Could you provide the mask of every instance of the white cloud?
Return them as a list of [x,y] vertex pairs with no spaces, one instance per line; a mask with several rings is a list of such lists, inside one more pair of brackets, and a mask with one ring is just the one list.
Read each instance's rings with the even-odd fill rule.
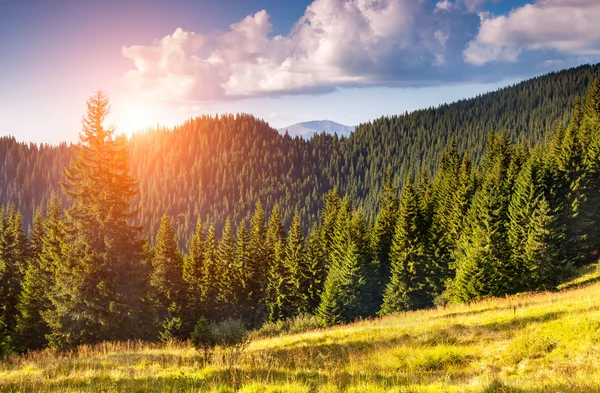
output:
[[231,25],[229,30],[222,34],[207,36],[179,29],[148,46],[136,45],[122,48],[123,55],[132,60],[135,68],[126,75],[127,81],[146,94],[162,100],[218,100],[253,96],[330,90],[340,86],[371,85],[387,81],[412,83],[416,75],[424,70],[445,63],[444,56],[450,37],[449,23],[434,15],[434,6],[430,2],[409,0],[315,0],[309,6],[288,35],[271,36],[272,28],[268,13],[263,10]]
[[548,49],[572,55],[600,55],[600,1],[594,0],[539,0],[533,4],[528,4],[514,10],[507,15],[494,16],[487,14],[480,14],[481,21],[479,32],[475,40],[470,42],[464,52],[465,61],[475,65],[483,65],[489,62],[498,61],[505,61],[514,62],[522,52],[535,50]]

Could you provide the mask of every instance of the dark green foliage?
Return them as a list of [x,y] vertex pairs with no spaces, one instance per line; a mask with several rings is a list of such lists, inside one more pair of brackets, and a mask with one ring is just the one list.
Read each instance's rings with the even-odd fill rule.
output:
[[[52,290],[53,276],[53,270],[49,258],[43,256],[45,239],[47,238],[43,216],[38,209],[33,221],[33,226],[30,233],[30,245],[27,266],[22,283],[22,289],[19,300],[17,321],[12,346],[19,351],[24,351],[29,348],[34,349],[41,349],[47,344],[46,335],[50,333],[50,328],[43,319],[42,313],[50,308],[50,301],[47,294]],[[55,211],[60,208],[56,200],[51,205],[51,215],[59,219],[60,214]],[[48,226],[59,224],[49,222]]]
[[198,220],[195,231],[191,238],[187,248],[189,253],[184,257],[183,268],[183,277],[187,290],[187,302],[188,306],[186,310],[186,322],[191,322],[195,321],[197,317],[203,313],[203,304],[204,300],[203,293],[203,286],[205,279],[205,237],[204,228],[202,222]]
[[319,306],[324,285],[327,274],[326,257],[328,255],[322,244],[322,239],[319,230],[315,224],[310,231],[307,240],[305,259],[307,265],[308,275],[308,287],[306,290],[307,312],[314,313]]
[[[399,204],[394,185],[394,176],[391,166],[388,166],[384,185],[380,197],[379,212],[375,221],[371,234],[373,252],[376,264],[379,268],[379,277],[378,288],[385,288],[389,280],[391,268],[390,254],[398,212],[398,204]],[[381,303],[382,299],[377,299],[378,303]]]
[[287,244],[285,251],[285,264],[290,271],[292,279],[293,285],[291,296],[293,306],[292,309],[292,316],[309,312],[310,306],[310,288],[312,284],[313,276],[305,252],[304,245],[305,241],[301,226],[299,212],[296,210],[293,217],[289,233]]
[[254,215],[252,219],[247,249],[248,258],[245,268],[246,283],[245,288],[246,292],[245,296],[249,322],[254,325],[259,325],[265,314],[265,306],[263,300],[263,295],[266,288],[269,256],[269,250],[266,243],[267,239],[265,214],[260,201],[257,202]]
[[0,355],[7,351],[10,346],[18,315],[18,304],[21,291],[23,274],[27,266],[28,250],[27,238],[22,228],[22,223],[20,214],[13,207],[9,209],[2,207],[0,209],[0,297],[1,301],[0,306]]
[[467,220],[465,232],[462,236],[457,256],[457,269],[453,287],[453,296],[458,300],[465,301],[490,296],[499,296],[515,291],[514,283],[517,279],[517,269],[512,259],[508,239],[508,206],[510,197],[507,176],[508,168],[510,164],[512,148],[505,134],[496,135],[492,133],[480,169],[481,187],[475,195]]
[[[573,267],[597,260],[600,253],[600,87],[592,83],[584,104],[576,104],[572,114],[539,109],[561,104],[583,93],[579,86],[595,68],[582,68],[551,76],[564,91],[548,90],[548,76],[478,98],[407,115],[383,118],[359,127],[349,139],[319,135],[308,141],[279,136],[264,123],[245,115],[194,119],[170,132],[163,130],[135,136],[128,143],[135,157],[132,167],[142,183],[140,195],[130,173],[126,140],[101,124],[108,111],[108,101],[101,92],[90,100],[77,158],[65,173],[65,193],[73,202],[64,218],[58,201],[53,202],[44,221],[38,213],[27,239],[17,207],[0,208],[0,335],[2,352],[44,347],[72,347],[80,343],[150,337],[163,340],[185,339],[195,334],[198,345],[244,345],[246,327],[257,327],[271,319],[273,327],[309,312],[323,325],[342,323],[363,317],[431,306],[441,299],[466,301],[524,291],[554,289]],[[0,200],[36,200],[37,209],[46,209],[48,194],[31,196],[28,183],[20,193],[7,181],[0,188]],[[158,227],[154,248],[140,240],[133,204],[140,207],[139,219],[148,233]],[[406,180],[400,206],[396,194],[402,175],[421,173],[417,186]],[[9,145],[6,162],[23,146],[3,137],[0,150]],[[30,145],[30,153],[48,160],[54,150]],[[30,206],[20,202],[18,209],[25,212],[25,223],[31,223]],[[532,144],[546,137],[549,126],[558,125],[547,143]],[[65,145],[55,149],[60,159],[70,156],[69,149]],[[525,108],[534,103],[525,117],[505,107]],[[484,133],[493,124],[502,124],[508,131]],[[251,205],[256,204],[249,231],[245,229]],[[520,142],[513,144],[515,125],[520,127]],[[272,210],[268,223],[260,199]],[[14,169],[10,164],[0,170],[0,180],[5,174]],[[213,223],[206,233],[200,218]],[[188,239],[186,257],[178,249]],[[172,227],[165,212],[176,218]],[[338,188],[348,195],[340,201]],[[198,318],[205,318],[193,334]],[[551,100],[541,93],[551,91]]]
[[131,176],[125,136],[115,136],[113,128],[105,128],[103,123],[109,111],[109,100],[101,91],[88,100],[88,112],[83,122],[83,128],[80,134],[79,155],[65,172],[64,192],[74,202],[67,213],[69,219],[66,240],[68,244],[63,258],[58,261],[55,272],[56,281],[51,295],[52,308],[43,315],[52,330],[50,337],[51,345],[58,347],[73,346],[83,342],[90,343],[106,340],[121,340],[143,336],[147,323],[148,307],[146,297],[147,268],[142,262],[142,243],[139,239],[140,228],[131,224],[135,214],[130,208],[131,201],[138,193],[136,180]]
[[163,325],[160,333],[163,340],[177,338],[182,328],[182,312],[186,299],[184,287],[183,272],[183,259],[176,243],[175,236],[168,217],[164,215],[161,220],[161,224],[157,236],[157,240],[152,259],[152,271],[150,277],[150,285],[152,289],[152,296],[157,314],[158,322]]
[[373,289],[377,279],[375,270],[372,264],[372,256],[366,223],[363,215],[359,212],[352,213],[347,197],[345,198],[338,212],[336,220],[331,253],[331,260],[327,277],[317,313],[322,324],[327,326],[351,321],[359,317],[371,315],[375,306],[375,301],[372,297]]
[[432,305],[432,299],[428,292],[426,270],[428,261],[426,253],[427,229],[419,196],[413,185],[412,180],[408,177],[403,191],[390,254],[392,266],[390,280],[385,288],[382,305],[379,314],[384,315],[389,313],[426,307]]
[[213,333],[213,322],[206,318],[200,317],[196,323],[193,331],[191,337],[191,342],[193,346],[197,349],[201,349],[204,354],[204,359],[206,360],[207,355],[217,344],[217,340]]

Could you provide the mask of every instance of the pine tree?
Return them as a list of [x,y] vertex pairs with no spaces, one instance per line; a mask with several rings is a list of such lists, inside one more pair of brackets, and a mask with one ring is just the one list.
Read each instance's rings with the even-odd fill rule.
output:
[[369,315],[373,307],[374,299],[370,298],[372,294],[372,284],[369,280],[375,273],[371,267],[372,255],[370,251],[368,233],[364,216],[360,213],[352,213],[348,199],[344,198],[336,219],[332,245],[331,264],[328,273],[317,314],[319,319],[324,326],[328,326],[351,321],[359,317]]
[[205,255],[205,236],[203,224],[199,218],[194,233],[188,245],[188,253],[184,259],[183,266],[183,279],[186,285],[187,291],[188,305],[186,312],[185,322],[193,326],[198,318],[203,314],[203,292]]
[[236,288],[239,284],[238,278],[239,274],[236,270],[235,251],[235,239],[233,230],[230,219],[226,219],[218,249],[218,261],[219,269],[221,273],[219,278],[218,301],[222,306],[221,313],[225,318],[238,316],[238,307],[236,295],[240,290]]
[[260,324],[264,318],[265,312],[263,297],[263,292],[266,285],[266,273],[269,267],[266,262],[268,261],[268,250],[266,246],[266,224],[264,211],[260,202],[257,202],[254,215],[252,219],[247,249],[248,257],[246,267],[246,289],[247,293],[246,297],[248,302],[248,314],[250,318],[250,323],[256,326]]
[[533,212],[524,246],[523,256],[525,271],[525,275],[527,278],[527,290],[553,290],[563,280],[568,269],[566,265],[560,258],[558,236],[553,216],[548,203],[543,196],[538,202],[536,208]]
[[249,283],[248,266],[250,257],[248,251],[248,233],[245,222],[242,222],[238,227],[236,239],[234,263],[234,267],[231,273],[233,279],[236,283],[234,295],[240,310],[240,317],[247,323],[251,322],[253,317],[248,311],[250,307],[249,289]]
[[[379,211],[371,234],[372,242],[372,246],[376,263],[379,267],[379,277],[378,288],[380,288],[379,293],[382,293],[381,289],[385,287],[389,281],[391,265],[390,260],[390,253],[398,210],[398,199],[396,195],[396,189],[394,186],[394,175],[391,166],[388,166],[384,185],[380,196]],[[375,300],[380,304],[382,299]]]
[[293,218],[285,251],[285,264],[290,271],[294,286],[291,298],[293,305],[292,316],[302,313],[308,313],[310,308],[309,305],[309,289],[311,285],[312,276],[308,262],[306,258],[304,246],[305,241],[300,222],[300,215],[296,208]]
[[22,227],[22,220],[14,205],[10,210],[6,208],[0,209],[0,298],[2,302],[0,305],[0,355],[9,348],[12,341],[17,320],[19,299],[21,292],[21,285],[24,271],[26,267],[28,252],[28,247],[26,235]]
[[54,347],[65,347],[108,340],[121,340],[142,336],[147,326],[145,319],[148,314],[146,299],[147,268],[141,262],[142,243],[139,239],[140,229],[131,223],[136,213],[130,210],[131,201],[138,193],[137,183],[131,175],[125,136],[116,136],[113,128],[105,128],[103,123],[110,110],[109,100],[101,91],[87,102],[88,112],[84,119],[78,147],[79,155],[65,172],[66,182],[62,185],[66,194],[74,203],[67,212],[70,224],[69,249],[57,267],[56,284],[51,295],[53,308],[44,315],[52,330],[50,341]]
[[323,288],[327,274],[326,261],[326,257],[322,246],[320,232],[316,225],[313,225],[308,235],[306,247],[306,256],[305,258],[309,274],[307,282],[309,283],[307,290],[307,303],[308,307],[307,312],[313,314],[317,309],[319,305]]
[[508,221],[508,209],[509,197],[506,186],[507,168],[510,162],[510,146],[504,138],[490,138],[490,143],[486,152],[489,167],[487,172],[481,174],[483,183],[480,190],[475,194],[472,206],[468,215],[466,232],[461,238],[457,255],[457,271],[452,287],[452,294],[455,299],[461,301],[467,301],[488,296],[500,296],[516,290],[517,270],[511,257],[507,231]]
[[341,202],[337,187],[327,192],[324,209],[321,213],[321,221],[322,223],[320,228],[321,234],[321,245],[325,254],[325,264],[326,268],[328,270],[331,262],[330,257],[332,251],[334,238],[335,226],[339,210],[341,207]]
[[152,289],[154,302],[159,323],[163,327],[160,333],[162,339],[183,338],[183,317],[182,312],[185,307],[185,295],[183,281],[183,260],[175,238],[175,233],[170,223],[169,217],[163,214],[157,236],[156,244],[152,261],[152,271],[150,277],[150,284]]
[[22,284],[22,290],[20,295],[18,307],[19,313],[17,317],[13,347],[22,353],[27,349],[42,349],[47,343],[45,335],[50,333],[50,329],[42,317],[42,312],[50,308],[48,294],[50,292],[52,283],[52,273],[51,266],[47,266],[42,257],[45,239],[44,219],[40,210],[37,210],[29,237],[30,243],[29,256]]
[[281,240],[277,240],[273,246],[272,262],[269,267],[268,282],[268,286],[266,292],[266,305],[268,312],[268,319],[273,322],[283,320],[291,317],[295,315],[294,308],[294,282],[291,271],[286,264],[285,245]]
[[214,225],[211,225],[208,230],[205,246],[204,270],[203,274],[202,291],[203,316],[214,320],[218,320],[223,318],[220,312],[219,290],[221,285],[220,281],[222,272],[219,263],[219,246]]
[[425,273],[427,268],[426,245],[426,231],[424,225],[419,196],[412,183],[412,179],[407,177],[401,199],[400,209],[396,225],[391,252],[392,269],[390,281],[386,287],[384,292],[383,303],[378,314],[383,315],[390,313],[426,307],[432,304],[431,296],[427,293],[428,289]]

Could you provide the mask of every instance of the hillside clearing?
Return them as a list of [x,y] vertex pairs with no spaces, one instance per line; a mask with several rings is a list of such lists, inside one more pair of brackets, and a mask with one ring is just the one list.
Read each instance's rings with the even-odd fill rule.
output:
[[585,278],[593,284],[556,293],[529,294],[437,309],[406,313],[329,329],[253,341],[242,354],[217,351],[211,363],[206,365],[200,354],[187,344],[155,345],[140,343],[107,344],[81,347],[77,353],[58,355],[51,351],[35,352],[26,356],[13,358],[0,365],[0,391],[13,392],[205,392],[502,392],[598,392],[600,388],[600,284],[595,282],[596,274],[590,273]]

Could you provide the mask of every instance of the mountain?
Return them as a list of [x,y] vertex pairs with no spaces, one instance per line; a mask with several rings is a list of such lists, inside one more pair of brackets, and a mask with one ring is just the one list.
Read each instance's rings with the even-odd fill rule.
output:
[[298,136],[307,139],[311,138],[315,134],[323,132],[330,134],[336,133],[340,138],[341,136],[348,137],[355,130],[356,126],[348,126],[329,120],[322,120],[320,121],[310,121],[298,123],[285,127],[279,129],[278,131],[283,135],[287,131],[291,137]]
[[[317,218],[326,192],[333,187],[348,195],[354,205],[363,209],[370,222],[376,211],[386,168],[390,165],[396,174],[395,185],[400,187],[408,174],[418,174],[422,167],[434,173],[440,156],[453,137],[459,149],[468,151],[475,162],[480,160],[490,130],[505,130],[512,139],[533,143],[546,139],[552,130],[565,125],[571,115],[575,98],[583,95],[591,81],[600,75],[600,65],[587,65],[538,77],[476,97],[437,107],[381,118],[362,124],[347,138],[337,138],[327,133],[317,134],[309,140],[282,135],[263,121],[249,115],[201,116],[170,129],[162,128],[131,136],[129,143],[132,171],[141,186],[137,201],[140,221],[150,239],[155,234],[163,212],[174,218],[181,245],[188,239],[198,218],[214,223],[218,231],[228,216],[236,223],[249,218],[258,200],[269,213],[275,203],[279,203],[285,223],[289,223],[295,209],[299,211],[304,229]],[[59,184],[63,171],[74,155],[76,147],[64,144],[55,146],[20,143],[13,137],[1,137],[0,142],[0,204],[15,204],[23,214],[26,225],[30,224],[36,206],[45,206],[52,192],[62,195]]]

